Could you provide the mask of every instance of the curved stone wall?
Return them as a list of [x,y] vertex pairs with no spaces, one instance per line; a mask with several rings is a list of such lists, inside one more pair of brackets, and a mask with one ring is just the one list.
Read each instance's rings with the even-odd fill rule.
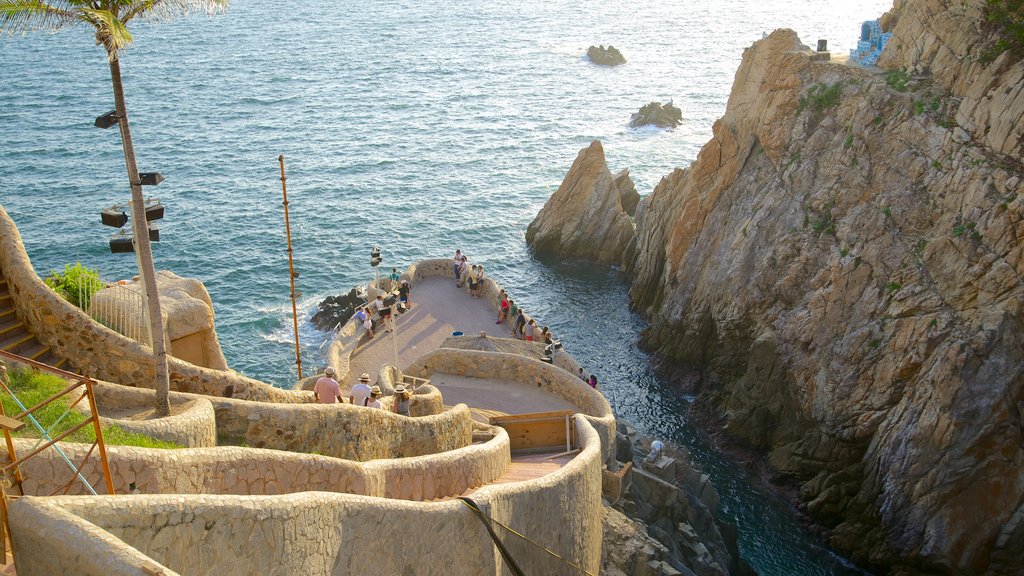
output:
[[[211,447],[216,446],[217,433],[215,415],[212,404],[204,398],[196,398],[183,404],[181,411],[168,417],[140,420],[103,416],[105,412],[141,407],[152,407],[154,401],[150,400],[142,404],[130,405],[122,401],[116,401],[110,397],[101,400],[97,393],[97,403],[103,424],[114,424],[127,431],[141,434],[161,440],[173,442],[187,448]],[[177,411],[176,407],[172,404],[172,412]],[[120,395],[119,400],[125,397]]]
[[407,371],[409,375],[428,379],[436,372],[448,373],[469,377],[535,383],[543,390],[553,394],[573,404],[591,422],[601,439],[602,449],[605,460],[613,456],[616,429],[614,415],[605,397],[574,375],[556,366],[515,354],[461,350],[442,348],[428,353],[418,359]]
[[[211,494],[270,495],[309,491],[335,492],[400,499],[427,500],[452,496],[494,481],[506,471],[510,462],[509,439],[504,429],[490,428],[488,440],[452,451],[409,458],[378,460],[364,463],[316,455],[253,448],[223,447],[171,450],[118,446],[106,446],[115,493],[127,495],[131,482],[144,494]],[[30,495],[47,495],[60,492],[70,477],[70,470],[54,450],[46,450],[22,465],[24,493]],[[61,447],[72,461],[82,462],[89,448],[87,444],[64,443]],[[93,456],[83,468],[83,475],[93,481],[103,477],[97,459]],[[33,448],[35,440],[15,439],[16,453],[25,454]],[[69,494],[86,494],[85,487],[76,481],[70,486]],[[101,480],[93,487],[101,494],[106,492]],[[6,456],[0,456],[0,461],[7,462]]]
[[[37,275],[26,253],[16,226],[0,206],[0,261],[19,317],[39,341],[70,361],[79,373],[92,377],[131,386],[151,387],[155,373],[150,348],[105,327],[55,293]],[[176,390],[222,397],[229,388],[237,398],[274,402],[303,402],[304,398],[295,394],[229,371],[222,371],[199,367],[173,357],[168,357],[171,387]]]
[[[386,410],[369,409],[345,404],[284,404],[249,401],[172,392],[170,396],[173,403],[203,398],[212,404],[215,414],[219,443],[244,444],[251,447],[311,453],[357,461],[418,456],[446,452],[472,444],[473,420],[467,407],[460,405],[437,414],[414,418],[397,415]],[[138,389],[106,383],[97,383],[94,388],[99,405],[138,405],[152,400],[154,392],[148,389]],[[310,398],[313,392],[305,392]]]
[[[139,496],[20,498],[10,505],[9,519],[20,528],[12,533],[19,574],[25,576],[66,573],[70,570],[85,576],[137,574],[143,554],[179,573],[193,575],[274,573],[281,574],[431,574],[451,573],[500,576],[506,571],[484,527],[464,503],[458,501],[416,502],[320,492],[306,492],[277,496],[143,495]],[[600,491],[600,451],[598,433],[579,415],[575,422],[581,453],[560,470],[536,480],[486,486],[471,496],[485,513],[596,575],[599,569],[602,529]],[[578,570],[515,538],[503,539],[525,574],[579,574]],[[102,568],[86,558],[101,550],[105,556]],[[62,554],[52,554],[55,535],[60,534]]]

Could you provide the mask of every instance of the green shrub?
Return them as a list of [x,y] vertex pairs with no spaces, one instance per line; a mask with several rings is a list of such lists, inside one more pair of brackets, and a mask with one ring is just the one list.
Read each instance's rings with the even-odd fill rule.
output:
[[47,285],[68,301],[82,309],[87,310],[91,301],[92,296],[104,286],[97,271],[83,266],[80,262],[76,262],[74,266],[70,265],[65,265],[63,273],[51,270],[51,275],[44,280]]
[[846,138],[844,142],[844,149],[846,150],[850,149],[852,145],[854,140],[854,136],[851,134],[846,136]]
[[[67,387],[68,382],[56,376],[27,369],[9,370],[9,386],[26,408],[31,408]],[[68,401],[77,399],[85,390],[79,389],[51,403],[34,413],[36,420],[46,429],[54,428],[49,433],[51,437],[55,437],[86,420],[87,416],[75,410],[68,411]],[[179,444],[155,439],[141,434],[127,431],[117,425],[106,425],[102,427],[105,443],[113,445],[121,445],[152,448],[181,448]],[[63,441],[72,442],[91,443],[95,441],[95,433],[92,425],[87,425],[67,437]],[[22,413],[22,408],[16,404],[11,396],[0,390],[1,399],[6,415],[11,416]],[[39,431],[30,423],[13,435],[21,437],[40,438]]]
[[828,84],[820,83],[812,86],[804,96],[799,100],[798,113],[808,108],[817,115],[821,114],[826,110],[839,104],[842,88],[842,82],[838,82],[833,84]]
[[990,62],[1003,53],[1009,51],[1018,59],[1024,56],[1024,0],[986,0],[986,5],[984,11],[984,28],[996,37],[995,42],[981,52],[977,59],[982,62]]
[[899,282],[891,281],[886,285],[886,289],[891,292],[894,292],[899,290],[902,286]]
[[890,88],[899,92],[906,92],[908,88],[909,77],[905,70],[899,69],[890,70],[885,73],[885,79]]

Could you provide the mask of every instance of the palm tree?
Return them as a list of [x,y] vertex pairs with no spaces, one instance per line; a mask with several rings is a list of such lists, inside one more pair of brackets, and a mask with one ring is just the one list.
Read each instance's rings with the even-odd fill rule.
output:
[[156,415],[169,415],[169,378],[165,337],[142,191],[127,114],[122,83],[119,54],[134,41],[126,26],[133,18],[154,19],[186,14],[193,10],[202,9],[211,14],[226,7],[226,0],[0,0],[0,32],[19,33],[36,30],[54,31],[82,24],[92,27],[97,44],[102,46],[107,52],[117,116],[131,193],[133,235],[138,258],[139,270],[147,300],[147,306],[155,367]]

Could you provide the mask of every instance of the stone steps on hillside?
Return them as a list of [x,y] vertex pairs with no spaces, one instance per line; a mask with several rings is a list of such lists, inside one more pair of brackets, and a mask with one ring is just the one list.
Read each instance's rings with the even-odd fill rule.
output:
[[66,359],[60,357],[39,341],[18,316],[13,304],[12,296],[5,277],[0,272],[0,349],[33,360],[58,368],[66,365]]

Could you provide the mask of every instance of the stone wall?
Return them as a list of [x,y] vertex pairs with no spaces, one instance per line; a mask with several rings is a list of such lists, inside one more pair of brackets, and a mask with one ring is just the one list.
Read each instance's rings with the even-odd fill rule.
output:
[[[21,498],[11,504],[10,519],[19,528],[12,534],[19,573],[25,576],[73,573],[91,576],[138,574],[143,554],[182,574],[430,574],[503,575],[503,565],[486,530],[466,505],[459,501],[415,502],[316,492],[276,496],[145,495],[141,496]],[[600,495],[600,451],[598,433],[579,415],[575,424],[582,451],[561,470],[533,481],[486,486],[472,496],[485,513],[595,574],[599,568],[602,530]],[[578,570],[507,534],[502,538],[526,574],[577,574]],[[53,542],[61,539],[62,554],[53,554]],[[102,567],[95,557],[102,550]]]
[[[103,425],[114,424],[127,431],[141,434],[161,440],[173,442],[187,448],[210,447],[216,446],[217,433],[215,414],[212,404],[206,398],[198,398],[179,404],[180,408],[172,404],[172,415],[167,417],[139,420],[104,415],[116,410],[108,396],[102,401],[97,393],[97,401]],[[148,398],[146,402],[135,406],[152,408],[154,402]]]
[[[439,414],[413,418],[398,415],[386,410],[378,410],[344,404],[281,404],[202,396],[180,393],[171,393],[172,402],[205,397],[212,405],[216,415],[217,433],[222,443],[243,444],[253,447],[311,453],[359,461],[389,458],[402,458],[450,451],[467,446],[472,442],[473,422],[468,408],[461,404]],[[135,389],[106,383],[98,383],[95,387],[98,405],[107,409],[138,405],[153,396],[152,390]],[[313,392],[304,392],[310,399]]]
[[541,390],[555,395],[575,405],[594,427],[601,439],[603,461],[607,461],[614,455],[614,443],[616,430],[615,419],[610,406],[604,396],[572,374],[556,366],[515,354],[448,349],[441,348],[428,353],[421,357],[406,372],[412,376],[428,378],[436,372],[448,373],[475,378],[489,378],[536,384]]
[[[155,371],[150,348],[105,327],[47,287],[36,273],[26,253],[16,226],[0,206],[0,266],[7,281],[18,316],[38,340],[69,361],[79,373],[96,378],[131,386],[152,387]],[[292,402],[305,401],[304,397],[231,372],[198,367],[173,357],[168,357],[171,387],[175,390],[218,396],[223,396],[229,387],[236,398],[276,402]]]
[[[336,492],[389,498],[425,500],[454,496],[494,481],[506,471],[510,462],[509,439],[503,428],[488,428],[486,440],[452,451],[409,458],[376,460],[364,463],[323,456],[253,448],[224,447],[170,450],[107,445],[108,458],[115,494],[127,494],[131,482],[144,494],[208,494],[271,495],[310,491]],[[71,477],[66,464],[54,450],[46,450],[22,465],[25,495],[47,495],[63,492],[63,486]],[[83,474],[101,495],[106,492],[97,459],[94,455],[83,468]],[[88,444],[62,443],[62,449],[72,461],[82,462],[89,448]],[[15,439],[16,453],[25,454],[32,450],[35,440]],[[86,494],[84,486],[75,481],[67,494]]]

